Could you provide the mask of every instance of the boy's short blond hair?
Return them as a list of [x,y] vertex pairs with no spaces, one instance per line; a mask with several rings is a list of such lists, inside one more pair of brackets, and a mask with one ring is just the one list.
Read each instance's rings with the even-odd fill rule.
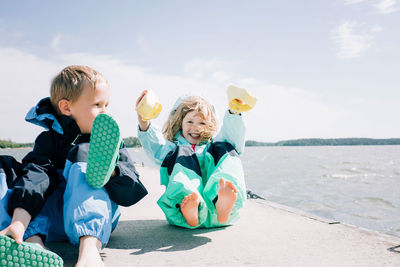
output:
[[90,67],[86,66],[71,65],[63,69],[53,80],[51,84],[50,92],[50,96],[51,102],[55,110],[60,114],[61,113],[58,107],[59,101],[65,99],[69,101],[74,102],[79,98],[83,90],[86,85],[90,85],[93,90],[96,86],[96,83],[100,81],[105,81],[108,85],[108,82],[103,75]]
[[184,118],[189,112],[196,111],[200,113],[203,117],[206,122],[204,129],[200,132],[200,137],[202,141],[209,141],[217,131],[217,120],[212,105],[199,96],[192,96],[185,99],[176,109],[177,110],[172,111],[168,119],[163,128],[163,134],[166,139],[172,142],[174,141],[174,138],[177,133],[182,130],[182,122]]

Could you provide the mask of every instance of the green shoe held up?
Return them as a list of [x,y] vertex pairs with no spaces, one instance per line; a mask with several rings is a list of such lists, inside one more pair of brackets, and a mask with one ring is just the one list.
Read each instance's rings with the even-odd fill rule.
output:
[[95,119],[93,123],[89,147],[86,175],[86,180],[89,185],[94,188],[101,188],[108,182],[119,158],[119,150],[123,144],[118,124],[116,122],[110,115],[104,114],[99,114]]

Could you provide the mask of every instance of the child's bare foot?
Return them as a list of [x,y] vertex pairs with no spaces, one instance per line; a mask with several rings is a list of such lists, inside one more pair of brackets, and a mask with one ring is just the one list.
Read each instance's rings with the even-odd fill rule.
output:
[[215,206],[216,206],[217,214],[217,218],[220,223],[224,223],[228,220],[237,198],[237,190],[233,183],[229,181],[225,181],[221,178],[219,181],[219,184],[218,199]]
[[99,252],[101,248],[101,243],[97,238],[90,236],[84,236],[80,238],[79,256],[75,267],[103,267],[105,266],[102,260]]
[[198,222],[198,211],[199,201],[198,196],[196,193],[192,193],[192,194],[185,196],[180,205],[181,211],[187,223],[192,227],[197,226]]

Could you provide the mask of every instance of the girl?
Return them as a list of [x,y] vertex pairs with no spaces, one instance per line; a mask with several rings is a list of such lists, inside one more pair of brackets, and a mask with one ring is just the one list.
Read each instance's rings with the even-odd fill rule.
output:
[[[164,137],[159,130],[148,121],[143,120],[138,112],[138,118],[139,124],[138,137],[148,156],[161,166],[160,172],[161,184],[166,186],[166,191],[157,202],[165,214],[167,221],[171,224],[187,228],[212,227],[227,225],[237,220],[239,216],[238,212],[246,200],[246,191],[242,166],[241,162],[238,156],[243,150],[244,145],[245,129],[241,114],[227,110],[222,128],[217,137],[213,138],[217,130],[217,120],[212,105],[199,96],[185,95],[177,100],[162,131]],[[147,92],[148,91],[144,91],[137,101],[136,107]]]

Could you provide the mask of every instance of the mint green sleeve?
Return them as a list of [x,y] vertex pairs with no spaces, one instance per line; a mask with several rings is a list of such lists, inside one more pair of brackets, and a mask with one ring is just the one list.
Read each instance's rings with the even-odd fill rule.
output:
[[245,142],[245,131],[246,133],[245,125],[243,117],[243,113],[242,115],[231,114],[228,109],[224,116],[223,123],[219,132],[214,139],[215,142],[220,141],[224,141],[232,144],[235,148],[239,155],[243,153]]
[[176,145],[172,142],[165,139],[161,132],[157,127],[150,124],[149,128],[145,131],[141,131],[139,126],[138,129],[138,138],[141,144],[149,158],[153,160],[157,165],[161,165],[166,156]]

